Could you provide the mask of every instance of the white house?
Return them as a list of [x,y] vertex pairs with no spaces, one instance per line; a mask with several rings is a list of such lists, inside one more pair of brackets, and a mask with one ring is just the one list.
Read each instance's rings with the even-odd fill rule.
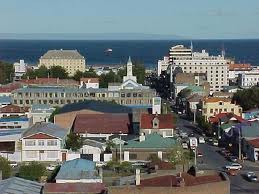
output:
[[52,123],[37,123],[25,131],[22,135],[21,142],[22,140],[22,161],[65,161],[67,157],[67,150],[64,149],[65,141],[66,137],[69,132],[69,129],[65,129],[58,126]]
[[36,104],[32,105],[32,106],[30,110],[30,114],[32,119],[32,123],[34,124],[38,122],[48,122],[50,117],[52,113],[52,112],[56,109],[46,104]]
[[17,63],[18,62],[14,63],[14,72],[15,70],[14,80],[21,80],[21,77],[25,74],[27,69],[27,64],[23,61],[25,60],[21,60],[19,61],[21,62]]
[[80,88],[93,88],[98,89],[99,87],[99,78],[80,78]]

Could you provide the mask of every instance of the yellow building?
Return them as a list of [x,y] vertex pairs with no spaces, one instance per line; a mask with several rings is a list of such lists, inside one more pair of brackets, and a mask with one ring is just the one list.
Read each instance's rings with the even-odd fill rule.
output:
[[233,113],[239,116],[242,116],[242,107],[241,107],[238,105],[231,103],[231,99],[229,98],[222,98],[214,97],[204,98],[203,104],[202,115],[206,117],[204,118],[208,121],[209,117],[216,115],[220,113]]
[[62,50],[50,50],[42,56],[41,57],[39,60],[40,61],[39,66],[43,66],[43,65],[49,68],[53,66],[60,66],[64,68],[70,76],[73,76],[78,70],[84,72],[85,70],[85,58],[76,50],[66,50],[60,49]]

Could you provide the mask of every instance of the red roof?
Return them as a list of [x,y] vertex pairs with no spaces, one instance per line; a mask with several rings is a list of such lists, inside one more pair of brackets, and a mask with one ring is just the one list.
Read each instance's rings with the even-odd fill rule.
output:
[[141,115],[140,128],[143,129],[151,129],[153,128],[153,124],[152,122],[155,117],[158,118],[159,122],[158,129],[170,129],[174,128],[174,123],[175,121],[172,114],[163,114],[157,115],[147,114],[143,114]]
[[24,79],[20,80],[20,83],[27,84],[33,84],[37,85],[48,84],[54,84],[59,85],[57,84],[68,85],[78,85],[78,82],[74,80],[70,79],[66,79],[52,78],[38,78],[34,79]]
[[253,68],[251,68],[251,64],[229,64],[229,69],[230,71],[233,70],[231,71],[236,70],[247,70],[245,71],[250,70]]
[[58,139],[54,137],[46,134],[40,133],[38,133],[24,138],[25,139]]
[[241,123],[245,121],[241,116],[236,115],[232,113],[220,113],[216,115],[209,118],[209,122],[212,123],[216,124],[216,123],[220,122],[218,121],[224,118],[228,118],[230,120],[231,118],[235,118],[237,121]]
[[75,119],[74,123],[74,127],[73,129],[74,133],[89,133],[100,134],[98,133],[107,134],[117,134],[121,133],[128,134],[129,132],[130,121],[129,116],[128,114],[112,114],[108,113],[110,114],[78,114]]
[[[172,175],[165,175],[167,176],[163,176],[147,179],[141,180],[140,186],[149,187],[173,187],[177,186],[177,179],[181,178],[178,176],[179,177]],[[203,176],[198,176],[196,177],[191,175],[187,173],[182,173],[181,177],[184,180],[185,186],[192,186],[197,185],[210,183],[214,182],[218,182],[223,180],[221,176],[219,174]]]
[[259,138],[255,138],[257,139],[248,140],[248,143],[254,147],[255,148],[259,148]]
[[80,82],[83,81],[81,82],[88,83],[99,83],[99,78],[80,78]]
[[21,107],[14,105],[7,105],[7,106],[0,108],[0,113],[24,113],[29,111],[28,109],[30,108],[26,107]]
[[105,185],[102,183],[46,183],[44,186],[44,193],[56,193],[54,194],[61,193],[82,193],[103,193],[103,191],[107,190],[105,189]]
[[0,87],[0,93],[9,93],[16,89],[20,88],[22,86],[20,84],[16,83],[12,83],[10,84],[4,85]]

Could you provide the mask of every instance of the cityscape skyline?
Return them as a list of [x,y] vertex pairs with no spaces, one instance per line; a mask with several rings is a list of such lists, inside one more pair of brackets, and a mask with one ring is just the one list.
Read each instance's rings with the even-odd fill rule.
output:
[[[208,2],[204,0],[198,0],[186,3],[185,2],[164,0],[163,2],[142,0],[143,1],[136,1],[122,2],[117,0],[105,1],[86,1],[78,0],[74,1],[62,0],[58,0],[52,1],[48,0],[35,2],[31,0],[23,1],[11,0],[1,2],[0,11],[0,20],[2,27],[0,30],[0,34],[4,34],[8,37],[12,34],[57,34],[111,34],[119,35],[118,39],[128,39],[125,35],[137,34],[139,40],[144,34],[153,35],[158,35],[157,40],[161,37],[175,37],[185,39],[259,39],[259,27],[253,24],[255,24],[259,15],[259,2],[255,0],[250,0],[249,3],[239,0],[230,0],[226,2],[222,0],[212,2]],[[92,39],[87,37],[81,39]],[[1,36],[0,38],[6,38]]]

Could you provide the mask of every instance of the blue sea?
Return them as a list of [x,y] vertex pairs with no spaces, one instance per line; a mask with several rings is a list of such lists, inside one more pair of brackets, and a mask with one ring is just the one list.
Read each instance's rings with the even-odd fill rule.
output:
[[[15,62],[24,59],[26,63],[33,65],[37,64],[40,57],[46,52],[51,49],[77,49],[86,59],[88,65],[100,65],[105,64],[109,65],[116,64],[124,64],[127,60],[128,56],[131,56],[135,60],[142,61],[145,65],[147,67],[151,68],[156,66],[158,60],[164,58],[162,57],[168,55],[168,51],[170,47],[179,44],[183,44],[190,47],[190,41],[182,40],[144,40],[128,41],[124,40],[108,41],[99,40],[95,41],[79,40],[0,40],[0,60],[11,62]],[[193,40],[193,46],[195,51],[200,51],[205,48],[210,54],[217,55],[221,54],[222,47],[223,49],[224,47],[227,57],[235,58],[236,62],[243,63],[250,63],[253,65],[259,65],[259,40]],[[109,48],[110,48],[114,51],[107,56],[104,51]]]

